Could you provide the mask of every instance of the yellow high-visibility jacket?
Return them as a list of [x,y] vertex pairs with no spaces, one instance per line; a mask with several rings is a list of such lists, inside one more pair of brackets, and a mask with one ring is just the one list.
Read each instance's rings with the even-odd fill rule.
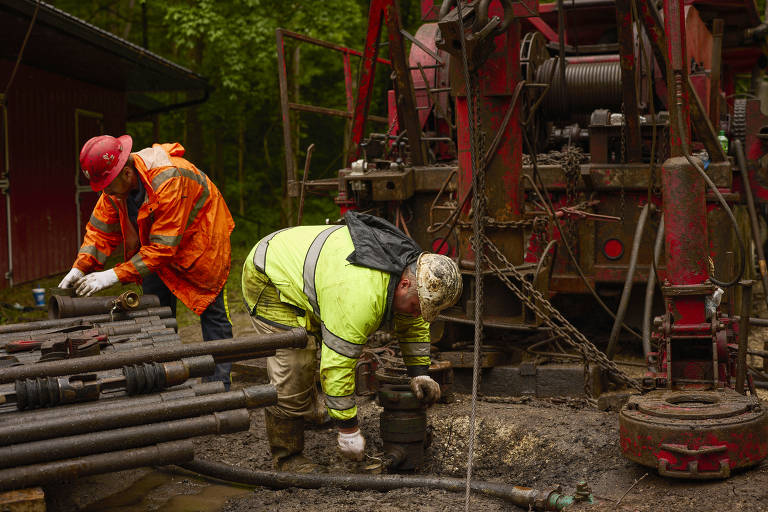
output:
[[[287,327],[300,326],[322,338],[320,377],[330,416],[338,420],[349,420],[357,415],[354,399],[354,370],[368,337],[379,328],[391,308],[392,290],[401,276],[351,263],[346,259],[355,249],[348,226],[329,226],[299,226],[278,231],[262,239],[251,251],[243,267],[242,288],[246,305],[253,314]],[[399,342],[405,364],[411,367],[422,367],[425,374],[430,361],[429,323],[421,319],[394,313],[394,330]],[[281,302],[293,306],[296,315],[270,314],[269,309],[254,311],[266,282],[264,275],[277,288]]]

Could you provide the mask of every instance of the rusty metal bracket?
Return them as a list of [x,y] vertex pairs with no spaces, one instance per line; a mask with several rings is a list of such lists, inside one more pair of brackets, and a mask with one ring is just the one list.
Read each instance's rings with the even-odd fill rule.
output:
[[703,472],[698,470],[698,461],[691,461],[688,465],[686,471],[674,470],[669,470],[669,460],[660,457],[658,464],[658,471],[661,476],[682,479],[692,479],[696,480],[711,479],[727,479],[730,475],[730,464],[728,458],[720,460],[720,469],[716,472]]
[[670,444],[661,444],[661,448],[667,451],[689,456],[704,455],[719,453],[726,451],[728,446],[724,445],[714,446],[703,445],[697,449],[692,449],[685,445],[668,443]]

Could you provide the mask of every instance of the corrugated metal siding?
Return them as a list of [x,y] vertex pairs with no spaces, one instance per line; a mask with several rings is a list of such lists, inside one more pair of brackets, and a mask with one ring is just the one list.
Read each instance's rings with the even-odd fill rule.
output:
[[[109,90],[34,68],[22,65],[19,69],[8,97],[8,123],[12,214],[13,278],[16,283],[25,282],[67,270],[71,266],[81,241],[77,237],[77,213],[75,201],[75,184],[77,156],[79,149],[75,133],[75,113],[77,109],[102,113],[104,132],[117,135],[123,133],[126,110],[125,92]],[[81,196],[83,216],[83,222],[87,222],[97,194],[90,192]],[[4,274],[2,253],[5,252],[4,222],[0,227],[0,278]],[[9,77],[13,63],[0,60],[0,79]],[[8,285],[6,280],[0,280],[0,284]],[[108,69],[93,71],[108,73]]]

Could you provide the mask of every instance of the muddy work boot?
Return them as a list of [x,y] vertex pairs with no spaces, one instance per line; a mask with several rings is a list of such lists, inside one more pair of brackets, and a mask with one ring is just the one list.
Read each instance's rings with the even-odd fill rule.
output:
[[304,418],[278,418],[265,409],[265,419],[266,431],[274,466],[277,471],[285,472],[306,473],[322,472],[322,467],[312,462],[302,454],[304,446]]

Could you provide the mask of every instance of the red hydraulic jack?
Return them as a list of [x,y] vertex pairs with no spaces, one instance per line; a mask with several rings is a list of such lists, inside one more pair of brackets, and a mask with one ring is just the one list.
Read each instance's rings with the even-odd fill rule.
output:
[[[728,349],[735,326],[717,310],[713,295],[717,289],[717,282],[708,275],[708,250],[705,193],[705,181],[690,157],[688,100],[683,85],[687,80],[683,0],[664,0],[664,19],[667,42],[669,107],[671,118],[670,142],[673,156],[662,167],[664,220],[666,227],[667,276],[663,287],[666,313],[655,320],[656,331],[654,335],[659,344],[654,367],[643,383],[649,392],[631,398],[620,414],[620,445],[625,458],[656,468],[661,476],[690,479],[728,478],[733,470],[756,465],[768,455],[768,416],[756,397],[743,394],[745,350],[737,372],[734,351]],[[750,284],[746,283],[742,306],[743,310],[751,305]],[[746,336],[742,329],[739,346],[746,349]]]

